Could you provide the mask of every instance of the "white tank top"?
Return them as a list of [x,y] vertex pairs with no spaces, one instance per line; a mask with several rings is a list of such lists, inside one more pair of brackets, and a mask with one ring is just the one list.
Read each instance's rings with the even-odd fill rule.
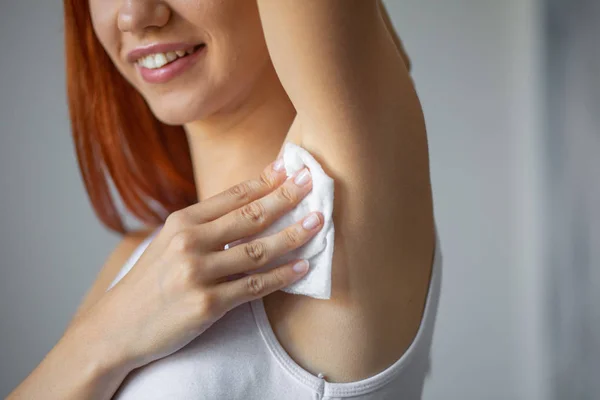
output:
[[[287,353],[278,341],[271,327],[261,298],[241,305],[231,310],[207,330],[178,351],[131,371],[112,398],[119,400],[278,400],[332,400],[336,399],[371,400],[420,399],[424,382],[429,369],[431,341],[440,292],[442,259],[439,239],[436,227],[433,267],[423,317],[415,339],[404,354],[384,371],[363,380],[346,383],[331,383],[321,374],[316,376],[299,366]],[[160,228],[158,228],[135,250],[107,290],[111,288],[129,272]]]

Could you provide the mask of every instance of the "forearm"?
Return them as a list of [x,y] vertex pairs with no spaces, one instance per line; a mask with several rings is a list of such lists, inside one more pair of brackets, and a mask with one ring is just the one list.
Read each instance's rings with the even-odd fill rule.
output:
[[56,400],[73,399],[110,399],[130,370],[115,349],[106,341],[98,339],[98,331],[93,329],[91,325],[83,322],[79,322],[68,329],[59,341],[24,381],[8,396],[6,400],[35,399]]

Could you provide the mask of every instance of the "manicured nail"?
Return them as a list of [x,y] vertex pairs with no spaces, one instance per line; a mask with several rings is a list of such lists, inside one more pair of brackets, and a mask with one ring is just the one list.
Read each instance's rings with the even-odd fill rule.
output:
[[294,183],[300,186],[302,186],[306,184],[310,181],[311,176],[309,171],[306,167],[294,178]]
[[306,272],[308,269],[309,264],[307,260],[303,260],[301,261],[296,263],[293,267],[294,272],[301,274],[302,273]]
[[306,217],[302,223],[303,228],[308,230],[312,230],[313,229],[319,225],[320,221],[317,215],[315,214],[311,214],[307,218]]
[[273,169],[276,171],[282,171],[284,168],[284,163],[283,158],[279,157],[273,165]]

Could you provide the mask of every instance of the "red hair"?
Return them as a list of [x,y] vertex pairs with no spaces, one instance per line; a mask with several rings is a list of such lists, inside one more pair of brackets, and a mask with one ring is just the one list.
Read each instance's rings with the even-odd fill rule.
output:
[[79,166],[86,189],[96,214],[109,229],[123,233],[128,232],[111,191],[111,180],[126,209],[145,224],[154,225],[163,223],[168,214],[197,202],[191,157],[186,136],[182,126],[169,126],[158,121],[136,89],[129,84],[115,67],[94,33],[87,1],[73,0],[64,0],[64,10],[67,92],[72,132]]

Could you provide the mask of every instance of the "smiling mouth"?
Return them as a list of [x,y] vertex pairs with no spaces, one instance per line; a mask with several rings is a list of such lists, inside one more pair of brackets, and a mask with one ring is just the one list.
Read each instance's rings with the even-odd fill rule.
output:
[[203,48],[206,45],[203,43],[187,49],[183,50],[171,51],[163,53],[156,53],[145,56],[137,60],[136,64],[141,67],[152,70],[161,68],[167,65],[180,59],[185,58],[193,54],[197,51]]

